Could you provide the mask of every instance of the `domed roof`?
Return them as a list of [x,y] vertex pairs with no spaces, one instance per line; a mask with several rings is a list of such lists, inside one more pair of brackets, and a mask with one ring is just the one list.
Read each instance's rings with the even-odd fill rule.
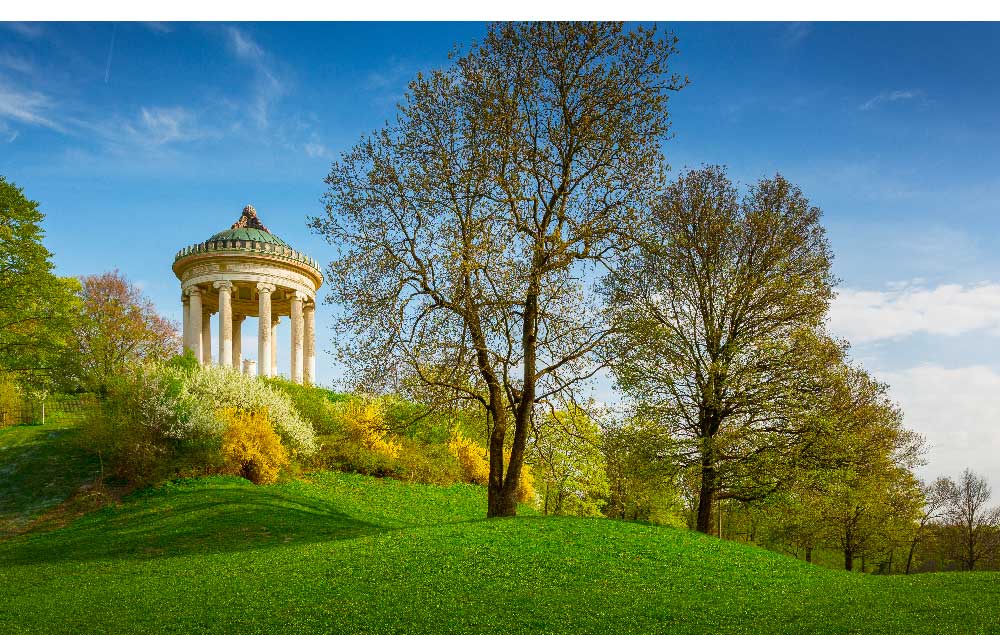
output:
[[255,208],[251,205],[247,205],[243,210],[239,219],[227,230],[215,234],[207,240],[210,241],[237,240],[246,240],[277,244],[282,246],[289,247],[287,243],[278,237],[270,233],[257,216]]
[[289,246],[285,241],[267,231],[255,228],[242,227],[228,229],[213,235],[207,241],[241,240],[271,243],[283,246]]
[[265,255],[265,257],[296,261],[304,264],[318,272],[320,267],[317,261],[294,249],[286,242],[270,232],[257,216],[256,211],[252,205],[246,205],[239,219],[228,229],[215,234],[203,242],[183,248],[175,256],[175,263],[191,256],[202,256],[206,254],[238,251]]

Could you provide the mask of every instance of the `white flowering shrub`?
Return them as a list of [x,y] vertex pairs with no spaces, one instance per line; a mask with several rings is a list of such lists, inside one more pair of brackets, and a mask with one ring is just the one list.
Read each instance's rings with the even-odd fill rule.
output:
[[135,484],[146,484],[174,476],[214,473],[225,468],[223,443],[229,424],[225,413],[241,413],[264,418],[272,426],[281,443],[293,455],[310,455],[316,452],[317,445],[312,425],[301,417],[286,394],[261,380],[245,376],[234,370],[217,367],[202,368],[193,358],[182,357],[166,364],[138,364],[108,381],[109,390],[100,407],[84,424],[84,442],[110,466],[112,475]]
[[196,369],[188,378],[185,387],[191,409],[185,424],[193,434],[207,430],[221,437],[225,424],[220,420],[219,411],[230,407],[245,412],[264,413],[285,445],[299,453],[307,455],[312,454],[317,448],[313,427],[298,414],[288,396],[283,392],[254,377],[248,377],[233,369],[218,367],[205,367]]

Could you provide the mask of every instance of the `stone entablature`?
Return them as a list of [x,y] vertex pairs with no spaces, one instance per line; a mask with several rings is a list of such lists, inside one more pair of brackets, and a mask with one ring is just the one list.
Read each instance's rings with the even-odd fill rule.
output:
[[175,254],[175,263],[188,256],[230,252],[234,253],[247,252],[272,256],[276,259],[292,261],[303,264],[313,269],[322,279],[319,262],[289,247],[267,242],[244,240],[230,240],[214,241],[210,240],[186,247]]
[[[277,374],[277,347],[276,330],[282,316],[289,316],[291,324],[291,365],[289,376],[297,383],[313,383],[315,376],[315,321],[316,293],[323,281],[317,261],[293,249],[263,226],[252,206],[247,206],[232,228],[178,252],[172,269],[181,282],[184,311],[184,346],[204,364],[212,364],[210,316],[218,314],[218,364],[237,368],[252,368],[242,360],[242,324],[247,316],[258,318],[258,350],[255,370],[260,377]],[[243,240],[247,236],[254,236],[256,240]]]

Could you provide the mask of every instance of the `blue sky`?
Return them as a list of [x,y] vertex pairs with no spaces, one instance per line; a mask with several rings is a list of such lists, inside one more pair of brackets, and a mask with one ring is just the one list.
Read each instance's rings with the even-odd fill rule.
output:
[[[853,342],[853,355],[892,387],[910,426],[925,434],[931,447],[924,476],[958,472],[967,465],[987,474],[1000,491],[1000,252],[994,247],[1000,228],[1000,24],[712,24],[668,24],[681,39],[675,69],[690,76],[692,84],[671,99],[675,136],[665,147],[673,168],[721,162],[743,183],[780,170],[823,209],[841,284],[830,327]],[[270,24],[0,23],[0,173],[24,188],[46,214],[47,241],[61,275],[78,275],[118,268],[142,285],[165,314],[180,319],[179,287],[169,268],[176,250],[229,226],[249,202],[277,235],[324,262],[331,248],[305,228],[305,216],[317,213],[330,160],[387,119],[414,73],[446,64],[451,46],[482,36],[482,23]],[[323,353],[318,362],[319,381],[329,384],[339,376],[330,356]],[[319,307],[320,349],[330,349],[324,307]],[[287,369],[287,346],[278,364]]]

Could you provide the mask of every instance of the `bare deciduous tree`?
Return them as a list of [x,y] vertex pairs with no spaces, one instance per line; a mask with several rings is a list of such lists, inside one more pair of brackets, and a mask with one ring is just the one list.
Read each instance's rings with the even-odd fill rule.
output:
[[594,353],[609,331],[590,286],[595,268],[609,266],[663,182],[662,142],[668,134],[667,94],[686,82],[667,71],[677,38],[642,28],[626,29],[619,23],[493,24],[482,43],[455,57],[451,67],[413,80],[395,121],[364,139],[333,165],[327,180],[326,215],[311,222],[340,252],[329,268],[330,299],[342,307],[338,348],[355,384],[370,389],[395,388],[401,378],[438,396],[466,399],[484,408],[489,424],[489,516],[515,515],[517,487],[534,410],[546,399],[568,391],[598,368]]
[[986,479],[967,468],[956,482],[948,478],[946,523],[953,528],[956,537],[955,552],[964,569],[972,571],[981,560],[997,548],[997,526],[1000,521],[1000,508],[988,508],[992,491]]

